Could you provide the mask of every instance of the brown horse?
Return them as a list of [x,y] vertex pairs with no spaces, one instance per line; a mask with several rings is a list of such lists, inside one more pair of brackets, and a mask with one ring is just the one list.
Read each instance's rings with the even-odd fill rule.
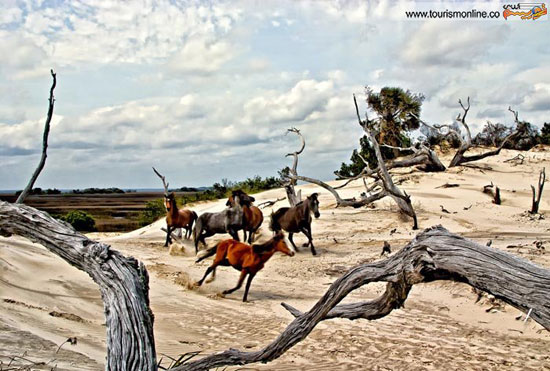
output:
[[286,207],[280,208],[276,212],[271,214],[271,219],[270,228],[275,232],[282,230],[289,232],[289,240],[296,251],[299,251],[294,243],[293,238],[293,233],[304,233],[308,239],[308,243],[303,246],[305,247],[310,246],[312,254],[316,255],[311,232],[311,223],[312,219],[310,213],[314,213],[315,219],[320,217],[319,208],[318,193],[313,193],[305,200],[290,208]]
[[186,230],[185,234],[185,238],[190,238],[192,229],[194,223],[197,218],[197,215],[194,211],[186,209],[178,209],[176,202],[174,193],[169,193],[165,198],[165,206],[167,210],[166,222],[167,226],[167,231],[166,242],[164,246],[167,247],[172,241],[171,236],[171,232],[178,228],[182,228]]
[[[228,206],[234,206],[234,197],[239,196],[240,203],[243,208],[243,241],[247,241],[249,245],[253,242],[255,233],[259,229],[263,222],[264,218],[262,211],[257,207],[251,204],[255,201],[254,197],[248,195],[240,189],[232,192],[231,197],[230,195],[226,204]],[[248,242],[247,239],[247,231],[248,233]]]
[[212,281],[215,277],[215,272],[218,265],[231,266],[241,271],[237,285],[234,289],[225,290],[222,294],[229,294],[239,289],[248,274],[248,278],[243,298],[243,302],[247,302],[247,297],[251,283],[255,275],[260,271],[275,252],[279,251],[292,257],[294,253],[286,244],[283,232],[279,232],[271,239],[264,244],[250,245],[236,241],[232,239],[221,241],[214,247],[207,251],[207,253],[196,261],[198,262],[215,254],[216,255],[212,264],[207,270],[201,280],[197,282],[197,286],[201,286],[208,274],[212,272]]

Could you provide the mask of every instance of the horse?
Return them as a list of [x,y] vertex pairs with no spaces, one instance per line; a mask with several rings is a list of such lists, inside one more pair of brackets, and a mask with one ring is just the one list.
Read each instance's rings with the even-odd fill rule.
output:
[[[249,245],[253,242],[255,234],[260,227],[263,222],[264,218],[262,211],[257,207],[251,204],[255,201],[255,198],[246,194],[246,193],[239,189],[232,192],[232,194],[228,199],[226,203],[227,206],[232,206],[234,203],[234,197],[238,196],[240,201],[243,208],[243,241],[247,241]],[[248,241],[247,238],[247,231],[248,233]]]
[[196,221],[194,230],[193,231],[194,244],[196,253],[198,252],[198,243],[201,242],[206,245],[205,237],[206,238],[218,233],[229,233],[233,239],[239,241],[238,230],[242,229],[243,221],[243,210],[240,204],[240,199],[236,196],[234,205],[220,212],[214,213],[206,212],[200,215]]
[[308,239],[308,243],[304,244],[304,247],[310,246],[312,254],[316,255],[311,232],[311,224],[312,218],[310,214],[313,213],[316,219],[320,217],[319,208],[318,193],[313,193],[305,200],[292,207],[284,207],[271,214],[270,229],[275,232],[282,230],[289,232],[289,240],[296,251],[299,251],[293,240],[293,233],[304,233]]
[[237,286],[231,289],[223,291],[223,294],[229,294],[239,289],[248,274],[248,277],[243,298],[243,302],[247,302],[247,297],[251,283],[255,275],[260,271],[275,252],[279,251],[286,255],[293,256],[294,252],[289,248],[285,240],[283,232],[280,231],[270,240],[262,244],[249,245],[241,242],[230,239],[219,242],[216,246],[208,250],[206,254],[198,259],[197,262],[215,254],[216,255],[211,266],[207,268],[206,272],[202,278],[196,285],[201,286],[208,274],[212,272],[212,282],[215,278],[215,272],[218,265],[231,266],[237,270],[241,271]]
[[178,228],[182,228],[186,230],[185,234],[185,238],[190,238],[192,229],[194,223],[197,218],[197,215],[194,211],[186,209],[178,209],[176,202],[174,193],[169,193],[171,194],[165,195],[165,205],[167,212],[166,220],[167,228],[167,233],[165,247],[172,243],[171,232]]

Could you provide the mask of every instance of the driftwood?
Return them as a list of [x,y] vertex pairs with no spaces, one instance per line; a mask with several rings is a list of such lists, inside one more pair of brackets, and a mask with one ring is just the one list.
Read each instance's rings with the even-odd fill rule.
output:
[[124,256],[117,251],[111,249],[109,245],[91,240],[76,231],[67,223],[55,219],[46,213],[25,205],[0,202],[0,235],[5,236],[18,235],[40,244],[78,269],[87,273],[99,286],[104,305],[107,336],[107,349],[106,370],[156,370],[156,357],[153,330],[153,314],[149,306],[149,279],[147,271],[142,263],[133,258]]
[[523,164],[525,160],[525,156],[521,154],[517,154],[516,156],[502,162],[507,163],[509,162],[513,164],[513,166],[515,166]]
[[[418,283],[445,280],[464,282],[479,290],[487,292],[526,313],[531,311],[531,318],[547,329],[550,329],[550,306],[548,302],[550,295],[550,270],[542,268],[532,263],[497,249],[484,246],[451,233],[441,226],[436,226],[425,230],[400,251],[384,260],[360,265],[350,270],[332,284],[323,297],[307,312],[302,312],[287,304],[281,304],[296,318],[272,343],[260,350],[252,352],[243,352],[235,349],[231,349],[179,366],[174,370],[201,370],[232,365],[241,365],[257,362],[267,363],[277,358],[308,335],[320,321],[334,318],[361,319],[375,320],[388,315],[391,311],[402,307],[412,286]],[[386,291],[378,298],[372,301],[344,304],[339,304],[349,293],[369,283],[387,281]]]
[[493,203],[494,203],[500,206],[502,201],[500,195],[500,190],[498,186],[494,186],[492,182],[490,183],[492,184],[486,185],[483,188],[483,193],[489,194],[493,199]]
[[532,192],[532,207],[530,211],[531,214],[535,214],[538,213],[539,209],[540,202],[542,195],[545,179],[545,168],[543,168],[539,175],[538,186],[538,195],[536,198],[536,192],[535,188],[532,184],[531,186]]
[[454,183],[446,183],[440,186],[436,187],[436,189],[445,188],[453,188],[458,187],[461,185]]
[[49,106],[43,134],[43,141],[41,158],[37,167],[31,177],[27,185],[22,192],[17,198],[16,203],[23,203],[25,199],[33,188],[34,185],[39,175],[44,168],[47,156],[48,139],[49,135],[50,128],[50,124],[53,114],[55,100],[54,97],[54,90],[56,86],[56,73],[51,69],[52,83],[50,90],[49,101]]
[[445,171],[446,169],[439,159],[436,153],[425,145],[419,142],[418,147],[414,146],[404,148],[392,146],[383,143],[382,146],[400,151],[412,151],[413,154],[402,159],[396,160],[388,161],[386,165],[388,169],[396,168],[417,166],[420,170],[428,172],[438,172]]
[[259,208],[266,208],[275,205],[277,202],[282,201],[285,199],[284,197],[282,198],[278,198],[275,200],[270,200],[263,202],[259,204],[258,205]]

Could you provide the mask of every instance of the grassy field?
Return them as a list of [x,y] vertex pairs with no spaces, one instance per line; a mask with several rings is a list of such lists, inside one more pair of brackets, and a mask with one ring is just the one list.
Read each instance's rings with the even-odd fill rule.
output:
[[[163,197],[163,192],[132,192],[121,194],[68,194],[46,195],[32,195],[28,197],[25,203],[29,205],[54,215],[63,215],[72,210],[82,210],[92,215],[96,222],[96,228],[101,232],[119,232],[130,231],[139,228],[139,218],[140,214],[145,208],[147,202],[153,200],[158,199]],[[13,194],[0,194],[0,199],[10,202],[14,202],[17,197]],[[178,197],[191,194],[193,192],[177,192]]]

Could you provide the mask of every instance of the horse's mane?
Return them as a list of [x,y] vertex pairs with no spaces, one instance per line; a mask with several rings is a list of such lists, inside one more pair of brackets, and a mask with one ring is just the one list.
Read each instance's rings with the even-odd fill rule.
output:
[[273,231],[277,231],[281,229],[281,227],[278,221],[279,218],[291,208],[285,207],[282,208],[278,209],[276,212],[272,213],[271,218],[270,229]]
[[283,238],[280,234],[274,237],[266,242],[262,244],[253,244],[252,247],[254,253],[258,254],[262,254],[269,251],[273,249],[273,247],[274,241]]

